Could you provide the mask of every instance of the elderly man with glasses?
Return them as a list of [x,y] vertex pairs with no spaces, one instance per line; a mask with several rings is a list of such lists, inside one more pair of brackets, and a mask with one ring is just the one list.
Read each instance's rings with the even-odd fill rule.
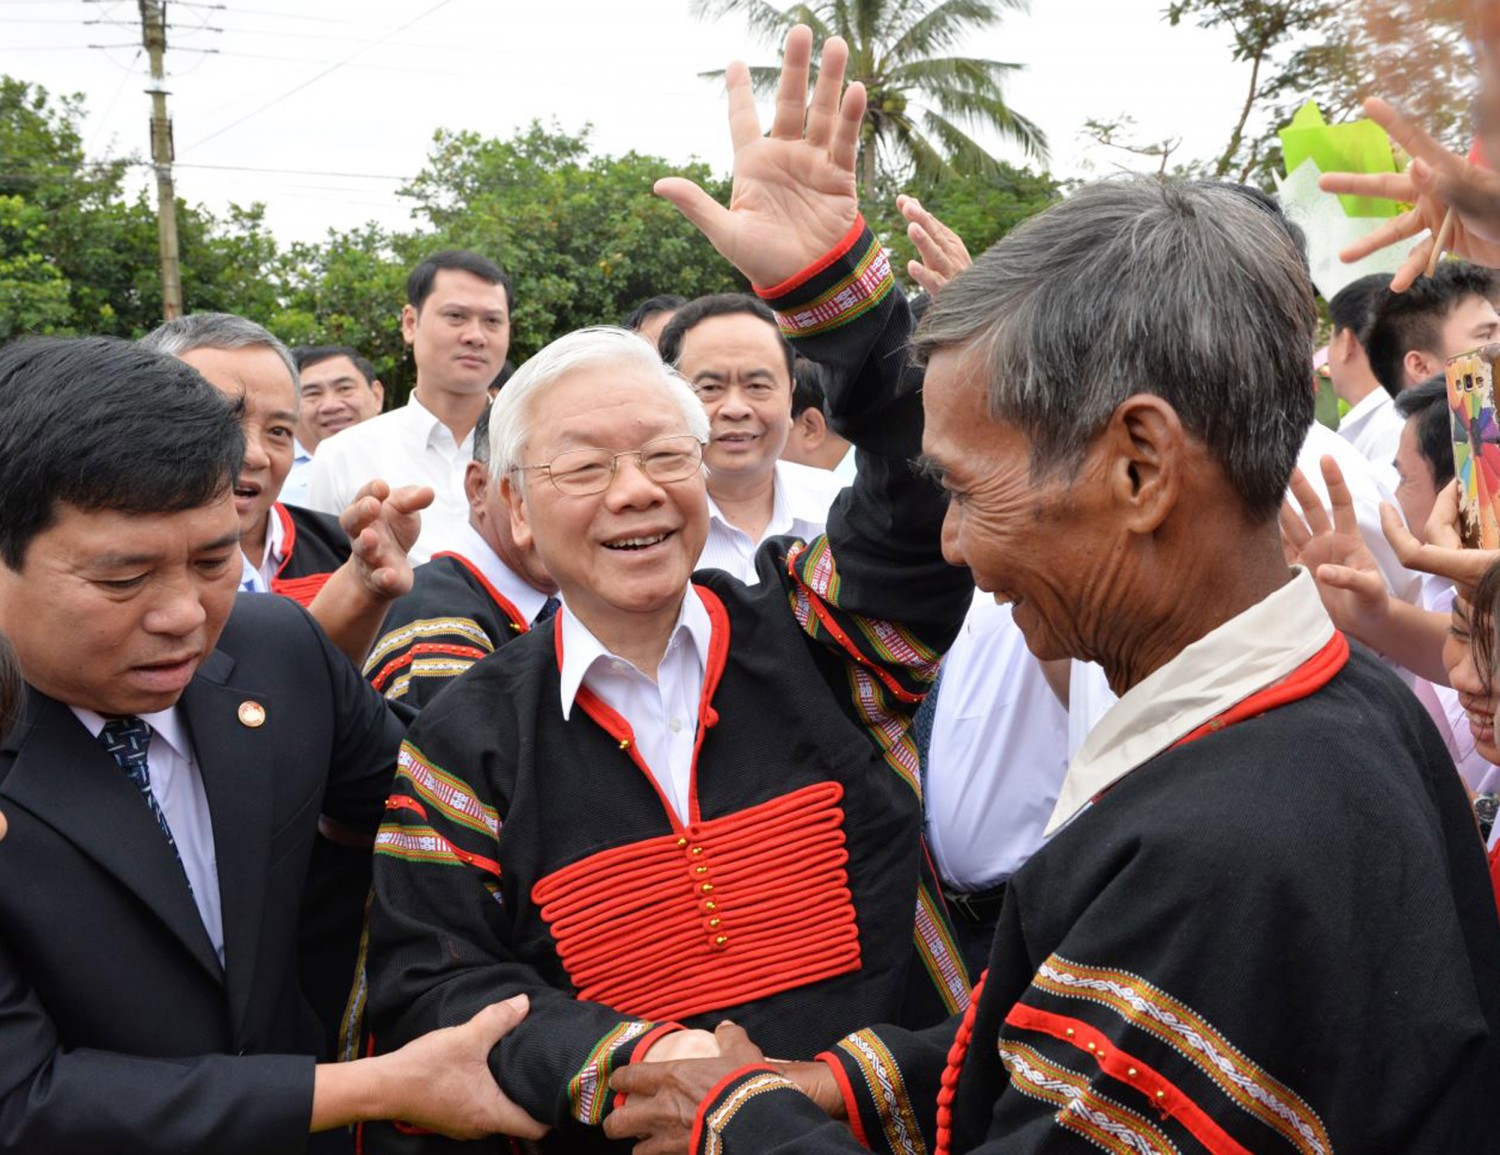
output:
[[[909,464],[920,448],[921,402],[902,350],[910,319],[879,245],[861,223],[835,256],[763,292],[796,343],[835,371],[830,407],[865,452],[857,483],[835,504],[824,536],[764,542],[754,587],[715,569],[693,572],[709,526],[702,452],[709,425],[694,392],[641,338],[621,330],[591,329],[560,339],[525,364],[495,402],[490,443],[518,545],[532,544],[559,587],[563,606],[550,628],[531,631],[465,673],[428,706],[404,747],[377,850],[370,932],[370,1018],[377,1045],[387,1047],[510,993],[527,992],[533,1009],[490,1058],[499,1082],[571,1152],[602,1147],[610,1074],[621,1065],[713,1051],[711,1029],[727,1016],[747,1026],[775,1055],[805,1060],[872,1020],[927,1025],[966,1005],[969,987],[925,859],[910,720],[973,596],[969,575],[941,558],[942,495]],[[831,41],[809,124],[837,109],[844,46]],[[844,116],[828,149],[830,171],[851,171],[859,118]],[[389,1129],[366,1137],[369,1150],[418,1150],[425,1140]]]

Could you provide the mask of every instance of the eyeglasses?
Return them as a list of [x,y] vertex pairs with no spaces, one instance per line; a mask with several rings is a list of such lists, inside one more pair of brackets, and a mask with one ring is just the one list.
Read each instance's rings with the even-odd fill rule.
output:
[[607,490],[614,480],[621,459],[634,457],[641,471],[653,482],[664,484],[685,479],[702,465],[703,444],[693,435],[685,434],[652,439],[636,450],[613,453],[603,448],[583,448],[562,452],[545,464],[515,466],[515,470],[545,470],[556,490],[566,495],[579,496],[595,494]]

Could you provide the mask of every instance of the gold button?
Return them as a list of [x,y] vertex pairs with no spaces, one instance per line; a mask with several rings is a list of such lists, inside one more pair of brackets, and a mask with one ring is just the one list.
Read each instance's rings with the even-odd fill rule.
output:
[[711,893],[714,889],[713,884],[706,882],[701,884],[700,891],[705,894]]
[[705,875],[708,871],[708,867],[701,865],[694,868],[694,873],[698,875]]
[[1070,1038],[1074,1037],[1075,1033],[1075,1030],[1069,1027],[1066,1031],[1066,1036]]
[[1128,1068],[1128,1076],[1133,1077],[1138,1076],[1138,1071],[1135,1067]]
[[1092,1052],[1096,1050],[1096,1044],[1090,1041],[1087,1045],[1087,1049]]
[[687,846],[687,839],[684,837],[679,837],[676,843],[678,848],[683,848]]
[[1103,1050],[1099,1050],[1096,1057],[1101,1060],[1105,1057],[1105,1053]]
[[704,903],[704,909],[711,912],[716,910],[717,906],[716,902],[712,900],[709,900]]
[[1166,1092],[1163,1090],[1159,1090],[1155,1093],[1155,1097],[1159,1100],[1163,1100],[1166,1096]]
[[254,701],[247,700],[240,704],[237,712],[239,721],[248,728],[258,728],[263,725],[266,719],[266,712],[263,706]]
[[720,917],[717,916],[709,918],[708,925],[711,929],[717,929],[720,925],[722,921]]
[[703,847],[699,846],[693,846],[690,852],[694,856],[700,856],[703,852]]
[[727,936],[719,935],[714,940],[714,946],[723,948],[727,944],[728,940]]

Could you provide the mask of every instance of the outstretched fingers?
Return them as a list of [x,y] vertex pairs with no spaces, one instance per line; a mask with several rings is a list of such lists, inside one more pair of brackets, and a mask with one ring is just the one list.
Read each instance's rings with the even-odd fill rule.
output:
[[866,89],[862,83],[856,82],[849,85],[845,91],[839,109],[839,115],[833,138],[829,147],[829,157],[838,169],[845,172],[853,173],[855,169],[867,101]]
[[[803,138],[812,48],[812,32],[806,25],[796,25],[788,33],[785,44],[779,85],[776,96],[775,110],[770,136],[775,139],[798,140]],[[840,67],[838,79],[841,83],[842,71]]]
[[731,143],[735,153],[761,138],[761,126],[755,103],[749,69],[743,62],[735,61],[727,67],[725,77]]
[[822,148],[830,147],[837,126],[840,96],[848,55],[847,45],[840,37],[831,37],[823,46],[818,76],[807,112],[806,125],[806,139],[809,144]]

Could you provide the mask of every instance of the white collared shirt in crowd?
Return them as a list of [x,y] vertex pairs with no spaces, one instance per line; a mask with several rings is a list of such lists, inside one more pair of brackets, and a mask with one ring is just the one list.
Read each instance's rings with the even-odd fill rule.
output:
[[943,664],[925,767],[924,800],[929,840],[939,875],[961,893],[987,890],[1007,880],[1044,842],[1043,832],[1068,765],[1066,753],[1067,715],[1013,620],[1010,605],[997,605],[989,594],[980,592]]
[[513,604],[526,622],[534,621],[549,596],[529,585],[502,560],[471,524],[466,523],[455,535],[454,543],[446,548],[473,563],[496,590]]
[[1352,445],[1377,469],[1389,487],[1394,488],[1398,479],[1393,465],[1405,421],[1395,409],[1393,397],[1383,388],[1377,387],[1353,406],[1340,421],[1337,434]]
[[1258,691],[1287,676],[1319,652],[1332,638],[1335,631],[1309,572],[1296,567],[1291,580],[1254,605],[1191,644],[1120,697],[1091,730],[1070,764],[1045,833],[1049,837],[1087,807],[1095,796],[1202,725]]
[[282,486],[278,499],[283,503],[308,508],[308,493],[313,457],[311,452],[294,439],[294,454],[292,466]]
[[285,532],[281,519],[274,507],[267,514],[266,542],[262,558],[258,566],[242,551],[242,575],[240,587],[242,592],[261,593],[271,593],[271,581],[285,560]]
[[421,512],[422,531],[409,556],[414,564],[425,561],[435,552],[451,548],[461,528],[468,525],[469,508],[463,482],[467,464],[472,455],[472,431],[460,442],[455,441],[451,430],[413,395],[406,405],[351,427],[324,441],[312,462],[307,501],[308,508],[339,516],[347,507],[364,484],[377,477],[393,486],[428,485],[436,491],[433,504]]
[[[206,792],[178,706],[164,711],[139,716],[154,730],[147,754],[147,769],[151,790],[169,826],[201,920],[222,966],[224,958],[224,935],[213,828]],[[107,722],[101,714],[77,707],[69,708],[96,740]],[[139,804],[148,807],[144,797]]]
[[691,771],[700,702],[711,634],[711,622],[698,594],[689,586],[654,681],[625,659],[610,652],[568,609],[565,598],[560,612],[562,649],[560,676],[561,707],[564,719],[570,718],[580,685],[588,688],[630,725],[638,754],[683,824],[690,820]]
[[761,543],[773,536],[790,536],[809,540],[823,532],[831,503],[844,486],[832,472],[785,461],[777,461],[774,468],[772,515],[763,533],[756,539],[732,524],[723,514],[711,495],[708,499],[709,530],[697,567],[719,569],[734,575],[747,584],[757,584],[759,579],[754,567],[754,556]]

